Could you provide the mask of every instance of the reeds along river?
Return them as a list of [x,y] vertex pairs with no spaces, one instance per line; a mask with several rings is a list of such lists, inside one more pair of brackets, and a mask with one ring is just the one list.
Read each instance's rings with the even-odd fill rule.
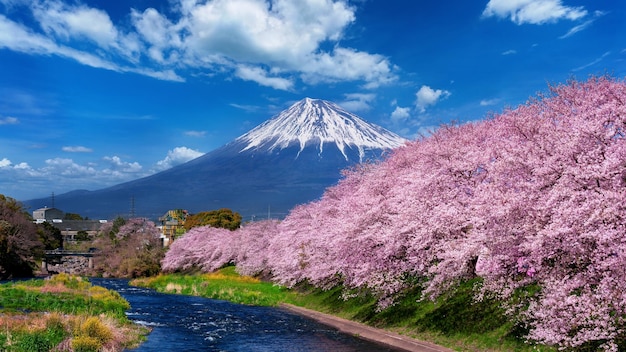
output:
[[309,352],[318,351],[339,352],[398,351],[387,347],[359,339],[353,336],[341,333],[334,329],[278,308],[246,306],[218,300],[188,296],[163,294],[147,289],[129,286],[127,280],[117,279],[94,279],[89,280],[94,284],[118,291],[130,303],[131,308],[127,313],[130,319],[153,329],[146,342],[133,351],[174,351],[179,352],[204,351],[253,352],[259,351],[278,352]]

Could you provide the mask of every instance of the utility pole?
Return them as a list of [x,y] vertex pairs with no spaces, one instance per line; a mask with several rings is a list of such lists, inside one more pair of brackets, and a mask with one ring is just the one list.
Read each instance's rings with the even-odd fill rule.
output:
[[135,200],[134,196],[131,196],[131,204],[129,218],[134,218],[135,216]]

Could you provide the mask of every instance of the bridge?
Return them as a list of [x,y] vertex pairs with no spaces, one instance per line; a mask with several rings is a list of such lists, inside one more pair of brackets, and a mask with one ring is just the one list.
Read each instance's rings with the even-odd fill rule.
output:
[[54,272],[65,272],[74,273],[68,268],[63,265],[71,261],[73,266],[83,266],[89,269],[93,269],[94,267],[93,262],[94,250],[84,251],[76,251],[56,249],[57,250],[48,250],[44,252],[44,257],[41,268],[46,272],[51,272],[49,269],[49,265],[54,265]]

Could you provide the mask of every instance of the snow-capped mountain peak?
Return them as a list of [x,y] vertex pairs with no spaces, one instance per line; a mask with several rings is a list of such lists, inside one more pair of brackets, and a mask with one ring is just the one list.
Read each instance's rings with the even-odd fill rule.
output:
[[322,155],[325,144],[335,144],[347,160],[346,148],[357,148],[361,159],[365,154],[365,150],[374,149],[392,149],[403,145],[407,140],[376,125],[367,122],[331,102],[324,100],[305,98],[242,136],[238,137],[235,141],[244,145],[242,151],[260,149],[266,149],[270,151],[283,149],[293,145],[299,145],[300,153],[306,146],[315,146]]

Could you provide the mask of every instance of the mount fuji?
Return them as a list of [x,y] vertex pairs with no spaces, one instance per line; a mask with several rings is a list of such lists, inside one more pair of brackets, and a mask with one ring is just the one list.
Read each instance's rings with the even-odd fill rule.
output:
[[[326,187],[336,184],[341,175],[341,170],[361,162],[379,159],[385,152],[403,145],[405,139],[379,126],[369,123],[331,102],[306,98],[227,144],[186,163],[150,176],[95,191],[78,190],[54,196],[57,208],[91,218],[108,218],[132,215],[156,219],[170,209],[187,209],[192,213],[223,208],[229,208],[242,214],[244,221],[264,217],[282,218],[295,206],[319,198]],[[50,203],[48,198],[23,201],[24,205],[33,210]]]

